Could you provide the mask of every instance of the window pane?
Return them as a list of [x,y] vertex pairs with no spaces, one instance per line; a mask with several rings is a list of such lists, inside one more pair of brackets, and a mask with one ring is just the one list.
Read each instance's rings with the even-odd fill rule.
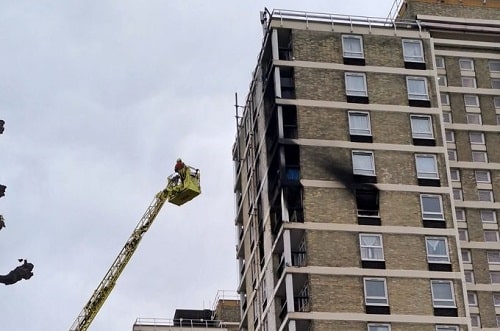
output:
[[450,130],[445,130],[445,134],[446,142],[451,142],[452,144],[455,140],[454,136],[454,132]]
[[427,256],[428,262],[449,262],[448,252],[447,247],[447,242],[445,238],[426,238]]
[[459,59],[459,65],[461,70],[465,70],[469,71],[474,70],[474,63],[472,59]]
[[458,326],[436,326],[436,331],[458,331]]
[[475,178],[477,183],[491,183],[491,181],[490,172],[487,170],[475,170]]
[[416,155],[416,160],[417,176],[420,178],[438,178],[436,158],[432,155]]
[[447,80],[445,75],[438,75],[437,79],[439,87],[440,86],[447,86]]
[[423,218],[426,219],[443,219],[443,217],[440,197],[438,196],[422,195],[421,197],[421,201],[423,213]]
[[500,282],[500,272],[496,271],[491,271],[493,272],[490,272],[491,283],[494,284],[499,284]]
[[475,162],[487,162],[487,156],[486,152],[474,151],[472,153],[472,160]]
[[473,144],[483,144],[485,143],[484,138],[484,134],[481,132],[471,132],[469,133],[470,143]]
[[475,292],[467,292],[468,302],[470,306],[477,306],[477,296]]
[[464,263],[471,263],[471,252],[468,250],[462,249],[461,252],[462,259]]
[[371,324],[369,325],[368,326],[368,331],[390,331],[390,327],[387,325],[375,325]]
[[474,283],[474,276],[473,271],[469,270],[465,270],[464,272],[465,280],[468,283]]
[[369,152],[353,152],[352,156],[353,164],[353,170],[354,174],[363,175],[375,175],[374,165],[373,160],[373,154]]
[[476,88],[476,81],[474,77],[462,77],[462,87]]
[[500,61],[490,61],[489,64],[489,70],[492,72],[500,72]]
[[424,62],[422,44],[420,40],[403,40],[403,49],[404,59],[405,61],[414,62]]
[[487,242],[498,242],[499,240],[499,232],[497,231],[491,231],[487,230],[485,231],[484,232],[484,241]]
[[478,190],[478,200],[481,201],[492,202],[493,200],[493,191],[489,190]]
[[381,279],[365,279],[365,293],[366,297],[365,300],[366,304],[386,305],[388,301],[386,295],[385,280]]
[[353,135],[371,135],[371,133],[370,122],[368,113],[353,112],[349,112],[349,118],[350,134]]
[[494,97],[494,102],[495,108],[498,108],[496,109],[500,108],[500,97]]
[[499,264],[500,262],[500,251],[487,251],[487,257],[488,263],[493,264]]
[[493,302],[496,307],[500,306],[500,293],[493,293]]
[[365,74],[346,73],[345,76],[346,87],[346,91],[347,95],[358,96],[367,96]]
[[411,119],[412,135],[415,138],[433,138],[432,124],[430,116],[417,116],[413,115],[409,118]]
[[481,116],[482,115],[473,113],[475,114],[468,113],[466,116],[467,116],[467,123],[470,124],[482,124],[482,121]]
[[440,68],[443,69],[445,68],[445,64],[444,57],[438,56],[435,58],[436,62],[436,68]]
[[381,235],[373,234],[360,234],[360,240],[361,256],[363,260],[383,260],[382,238]]
[[343,36],[342,37],[343,47],[343,51],[344,57],[360,58],[364,57],[363,53],[362,40],[360,36],[349,36],[345,35]]
[[407,77],[407,85],[408,95],[409,99],[424,100],[428,100],[427,86],[425,78],[417,77]]
[[481,220],[482,222],[491,223],[495,223],[496,221],[496,212],[493,210],[481,210],[480,213]]
[[456,209],[455,212],[456,217],[457,221],[466,221],[465,210],[463,209]]
[[479,99],[477,95],[464,95],[464,102],[466,106],[475,107],[479,107]]
[[452,116],[451,112],[444,112],[442,113],[443,115],[443,122],[448,123],[452,123]]
[[448,158],[451,161],[456,161],[457,159],[457,155],[456,150],[450,149],[447,150]]
[[460,181],[460,173],[459,169],[450,169],[450,176],[452,181]]
[[433,305],[436,307],[455,307],[452,285],[451,281],[431,281],[433,301]]
[[472,327],[477,327],[477,328],[481,327],[480,316],[477,314],[470,314],[471,319],[471,323]]
[[491,85],[493,89],[500,89],[500,79],[491,79]]
[[449,101],[449,95],[446,93],[441,93],[440,96],[441,104],[445,106],[448,106],[450,104]]

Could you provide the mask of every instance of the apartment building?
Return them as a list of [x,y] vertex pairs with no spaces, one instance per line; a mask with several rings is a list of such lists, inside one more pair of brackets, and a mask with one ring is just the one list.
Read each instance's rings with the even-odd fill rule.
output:
[[500,247],[497,217],[500,195],[500,2],[488,0],[408,0],[395,2],[396,18],[372,18],[280,10],[261,13],[261,20],[265,33],[261,50],[245,103],[236,106],[238,122],[234,147],[237,244],[240,278],[241,330],[320,330],[417,331],[500,330]]

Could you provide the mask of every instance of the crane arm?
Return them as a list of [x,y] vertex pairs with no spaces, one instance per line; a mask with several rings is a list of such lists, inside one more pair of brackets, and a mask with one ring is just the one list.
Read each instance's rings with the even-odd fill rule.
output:
[[158,193],[156,195],[115,260],[102,280],[72,325],[69,331],[86,331],[104,303],[114,287],[120,275],[133,255],[144,235],[148,230],[165,203],[167,201],[179,206],[189,201],[201,193],[200,182],[200,174],[199,170],[185,165],[185,169],[177,175],[175,174],[168,177],[168,182],[166,188]]
[[92,295],[71,327],[69,331],[83,331],[87,329],[111,292],[118,278],[137,248],[139,243],[143,236],[148,230],[168,198],[168,194],[163,192],[158,193],[144,214],[131,235],[118,255],[110,268]]

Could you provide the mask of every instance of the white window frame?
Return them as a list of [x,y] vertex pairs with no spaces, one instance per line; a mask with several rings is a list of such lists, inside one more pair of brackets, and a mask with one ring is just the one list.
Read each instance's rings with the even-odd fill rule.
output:
[[[372,135],[371,128],[371,123],[370,116],[369,112],[353,111],[348,111],[349,128],[350,134],[351,135],[357,135],[370,136]],[[355,127],[356,123],[353,119],[355,117],[361,117],[366,118],[367,127],[365,128],[359,127]]]
[[465,94],[463,98],[464,98],[464,103],[466,107],[480,107],[479,99],[478,95],[466,94]]
[[455,142],[455,138],[454,131],[452,130],[445,130],[445,134],[446,142],[449,143],[453,143]]
[[446,123],[452,123],[453,121],[452,117],[452,113],[448,111],[443,111],[442,114],[443,118],[443,122]]
[[468,242],[469,240],[468,233],[467,229],[460,228],[459,230],[458,228],[458,233],[459,241],[461,241]]
[[500,233],[496,230],[485,230],[483,231],[484,241],[487,242],[499,242],[500,240]]
[[451,168],[450,171],[450,177],[451,181],[460,182],[460,170],[457,168]]
[[[500,284],[500,271],[490,271],[490,283],[493,284]],[[498,276],[498,282],[494,282],[494,278],[497,278]]]
[[471,270],[464,270],[464,276],[466,283],[473,284],[475,283],[475,279],[474,272]]
[[487,202],[494,202],[494,199],[493,190],[479,189],[478,190],[478,201]]
[[454,149],[449,149],[447,150],[448,158],[451,161],[457,161],[457,151]]
[[490,72],[500,72],[500,61],[496,60],[490,60],[488,66]]
[[438,86],[446,87],[447,85],[447,79],[446,75],[439,75],[438,74],[437,79]]
[[[343,57],[350,58],[356,58],[363,59],[364,57],[363,39],[362,36],[358,35],[342,35],[342,37]],[[346,50],[346,40],[355,40],[359,42],[359,46],[361,50],[360,52],[350,50]]]
[[488,157],[486,152],[484,151],[472,151],[472,161],[474,162],[487,163],[488,161]]
[[442,56],[437,56],[435,57],[436,67],[438,69],[444,69],[446,68],[445,61],[444,57]]
[[[453,282],[449,280],[431,280],[431,291],[432,297],[433,307],[438,308],[456,308],[456,304],[454,290]],[[434,286],[437,285],[446,285],[444,284],[448,285],[450,291],[451,297],[452,298],[436,298],[435,290]]]
[[[475,77],[463,76],[461,78],[462,87],[467,88],[477,88],[477,82]],[[470,84],[466,82],[470,81]]]
[[[359,233],[359,242],[360,248],[361,260],[366,261],[384,261],[383,239],[381,234],[365,233]],[[363,237],[377,237],[380,244],[379,246],[375,245],[364,244]],[[381,257],[376,257],[377,255],[381,255]]]
[[498,97],[494,97],[494,105],[495,109],[500,109],[500,96],[496,96]]
[[[427,220],[435,220],[444,221],[444,214],[442,202],[442,198],[440,195],[426,194],[421,194],[420,197],[421,211],[422,215],[422,219]],[[425,211],[424,207],[424,198],[427,199],[438,199],[440,210],[439,212],[431,211]]]
[[[482,223],[497,223],[496,210],[488,209],[483,209],[481,210],[480,211],[480,218]],[[486,213],[487,211],[489,216],[490,215],[492,216],[492,220],[491,221],[489,217],[487,218],[484,216],[487,215]]]
[[[370,306],[387,306],[389,305],[388,296],[387,286],[387,282],[385,278],[371,278],[366,277],[368,278],[363,278],[364,288],[364,297],[365,305]],[[383,282],[384,288],[384,295],[383,297],[377,296],[369,297],[367,293],[367,282]]]
[[391,331],[391,325],[389,324],[383,324],[373,323],[369,323],[367,327],[367,330],[370,331],[379,331],[379,328],[386,328],[385,331]]
[[459,61],[459,66],[461,71],[474,71],[474,63],[473,59],[467,58],[460,58]]
[[478,169],[474,171],[474,172],[476,183],[491,183],[491,174],[489,170]]
[[477,113],[468,113],[466,114],[467,124],[471,124],[482,125],[482,119],[481,114]]
[[[423,63],[425,62],[424,55],[423,45],[421,40],[415,39],[403,39],[402,42],[403,53],[404,61],[407,62],[416,62]],[[408,54],[408,50],[406,49],[405,45],[419,45],[420,53],[419,55],[414,55]]]
[[440,93],[440,97],[441,105],[444,106],[448,106],[450,105],[449,94],[447,93]]
[[487,258],[488,264],[500,264],[500,251],[498,250],[488,250],[487,253]]
[[493,292],[492,295],[493,303],[495,307],[500,307],[500,292]]
[[500,114],[496,114],[496,124],[499,125],[500,125]]
[[484,133],[482,132],[474,131],[470,131],[469,134],[469,139],[471,144],[479,145],[483,145],[485,144],[485,140]]
[[465,263],[472,263],[472,260],[471,251],[467,249],[461,249],[462,262]]
[[[448,242],[446,237],[425,237],[426,247],[427,262],[430,263],[450,263],[449,251],[448,246]],[[445,250],[445,254],[444,255],[440,254],[432,254],[429,249],[431,244],[432,247],[432,241],[436,242],[440,242],[440,244],[444,243]]]
[[[359,96],[366,97],[368,96],[366,75],[365,73],[351,72],[347,72],[346,71],[345,76],[346,95],[351,96]],[[364,89],[360,90],[354,88],[350,88],[348,83],[351,78],[362,78],[363,82],[363,88]]]
[[480,316],[481,315],[473,313],[475,314],[470,314],[471,322],[472,327],[475,328],[481,328],[481,325]]
[[450,325],[437,325],[435,331],[459,331],[458,326]]
[[[418,178],[427,179],[439,179],[439,173],[437,160],[436,155],[430,154],[415,154],[415,161],[417,176]],[[422,169],[423,166],[422,163],[425,160],[429,160],[432,159],[432,163],[434,168],[433,170],[427,169]],[[424,167],[427,165],[426,163]]]
[[473,291],[468,291],[467,293],[467,297],[469,306],[478,306],[477,295],[477,293]]
[[498,78],[491,78],[491,85],[492,89],[500,89],[500,79]]
[[[411,100],[429,100],[429,96],[427,79],[426,77],[412,76],[408,76],[406,77],[407,89],[408,99]],[[424,94],[418,91],[411,91],[410,89],[411,85],[409,84],[412,82],[419,82],[419,83],[423,82],[425,90]]]
[[[352,156],[353,174],[357,175],[372,176],[376,176],[375,164],[374,159],[374,153],[370,151],[354,150],[352,152]],[[364,169],[355,165],[355,160],[356,156],[360,156],[364,157],[369,156],[370,158],[371,168],[368,168]]]
[[463,201],[463,193],[462,189],[458,188],[454,188],[452,189],[453,199],[456,201]]
[[466,216],[465,209],[461,208],[455,208],[455,216],[457,221],[460,222],[466,222]]
[[[433,129],[432,118],[430,115],[410,115],[411,128],[412,132],[412,137],[416,139],[434,139]],[[419,121],[426,122],[426,126],[427,126],[426,130],[419,131],[419,125],[417,125]]]

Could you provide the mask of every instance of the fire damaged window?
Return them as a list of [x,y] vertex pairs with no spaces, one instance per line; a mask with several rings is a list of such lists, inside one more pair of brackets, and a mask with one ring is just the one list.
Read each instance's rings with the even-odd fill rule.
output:
[[381,225],[381,222],[379,214],[379,192],[375,185],[371,184],[358,184],[355,190],[358,220],[358,224],[367,225]]
[[285,151],[285,177],[283,181],[285,185],[298,185],[300,182],[300,172],[299,149],[299,145],[285,145],[284,149]]

